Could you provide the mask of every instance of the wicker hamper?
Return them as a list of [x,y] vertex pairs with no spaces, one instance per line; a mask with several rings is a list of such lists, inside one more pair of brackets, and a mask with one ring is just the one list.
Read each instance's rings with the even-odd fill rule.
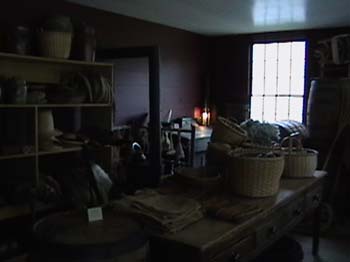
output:
[[180,167],[182,168],[177,168],[175,174],[172,178],[185,184],[192,186],[195,188],[200,188],[207,191],[213,191],[221,188],[222,182],[222,178],[216,168],[210,167],[200,167],[196,168],[188,167]]
[[[318,157],[318,153],[316,150],[304,148],[303,147],[300,139],[293,137],[287,137],[281,142],[282,146],[285,142],[289,142],[289,146],[286,148],[282,148],[285,158],[285,166],[283,174],[283,177],[299,178],[306,177],[312,177],[317,167]],[[292,147],[295,142],[297,145],[296,147]]]
[[285,157],[285,166],[283,174],[283,177],[301,177],[299,178],[306,177],[312,177],[317,166],[317,158],[318,152],[314,150],[310,149],[305,149],[301,151],[298,151],[286,152]]
[[69,58],[71,49],[72,37],[72,33],[68,32],[41,31],[43,32],[39,32],[39,44],[40,48],[39,50],[42,56],[47,57],[58,58],[62,58],[66,59]]
[[212,136],[211,137],[211,141],[214,142],[230,144],[232,146],[238,146],[244,142],[247,138],[247,132],[243,129],[237,124],[227,119],[219,116],[215,123],[213,130]]
[[230,157],[227,165],[226,180],[227,178],[228,190],[239,195],[251,197],[266,197],[274,195],[278,192],[281,178],[284,167],[284,158],[282,154],[277,154],[273,157],[259,157],[252,153],[233,153]]

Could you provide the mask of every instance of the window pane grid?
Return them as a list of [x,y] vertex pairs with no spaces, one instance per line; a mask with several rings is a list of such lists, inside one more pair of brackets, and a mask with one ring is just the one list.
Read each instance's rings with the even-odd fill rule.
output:
[[251,114],[251,118],[263,121],[273,121],[285,119],[292,119],[302,121],[304,90],[305,51],[305,42],[301,41],[287,42],[263,44],[254,44],[252,60],[253,64],[252,79]]

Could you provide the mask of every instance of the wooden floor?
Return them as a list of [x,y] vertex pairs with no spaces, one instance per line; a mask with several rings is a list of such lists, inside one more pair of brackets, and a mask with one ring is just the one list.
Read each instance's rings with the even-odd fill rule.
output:
[[304,251],[304,262],[350,262],[350,218],[347,223],[341,226],[334,227],[331,231],[331,233],[325,234],[322,238],[320,242],[320,248],[319,257],[313,257],[311,251],[312,246],[312,242],[311,237],[303,235],[293,235],[293,237],[301,243],[303,247]]

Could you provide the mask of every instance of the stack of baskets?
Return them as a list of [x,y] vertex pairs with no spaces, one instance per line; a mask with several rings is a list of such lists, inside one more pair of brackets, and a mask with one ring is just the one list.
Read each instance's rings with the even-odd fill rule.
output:
[[[225,171],[225,181],[226,189],[231,192],[240,195],[250,197],[265,197],[272,196],[278,193],[280,182],[282,175],[286,177],[309,177],[313,175],[317,165],[317,152],[310,149],[297,149],[289,147],[289,151],[281,147],[276,148],[272,147],[255,147],[245,148],[243,143],[247,138],[247,134],[242,128],[219,116],[219,119],[214,127],[212,138],[213,144],[210,145],[210,156],[221,155],[225,153],[224,161]],[[228,143],[234,149],[230,151],[227,150]],[[289,138],[284,141],[286,141],[294,138]]]
[[217,122],[216,120],[211,139],[212,142],[221,143],[225,143],[230,145],[234,147],[241,145],[247,138],[248,137],[247,132],[234,122],[222,117],[218,117]]

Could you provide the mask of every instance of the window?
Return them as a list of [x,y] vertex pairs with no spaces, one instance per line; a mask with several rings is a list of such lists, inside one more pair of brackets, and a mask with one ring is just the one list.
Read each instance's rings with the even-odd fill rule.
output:
[[292,42],[279,42],[264,44],[254,44],[252,50],[251,111],[251,119],[270,122],[282,120],[294,120],[302,122],[304,93],[305,71],[305,41],[294,41]]

